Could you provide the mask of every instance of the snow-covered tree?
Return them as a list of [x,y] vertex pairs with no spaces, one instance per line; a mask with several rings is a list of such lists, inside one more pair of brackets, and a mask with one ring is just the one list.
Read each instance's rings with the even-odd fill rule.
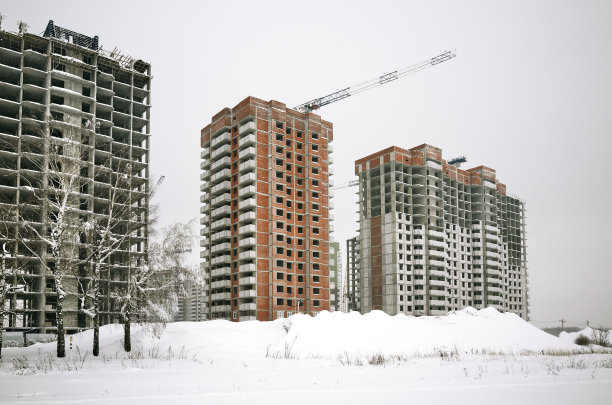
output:
[[162,229],[156,241],[149,245],[147,259],[131,270],[126,290],[122,296],[118,297],[121,304],[120,310],[124,320],[124,347],[126,351],[131,351],[131,322],[136,318],[142,321],[166,323],[172,320],[178,309],[178,298],[185,293],[185,286],[190,282],[200,282],[199,266],[187,264],[187,257],[197,239],[194,222],[177,223],[169,227]]
[[25,283],[20,283],[19,270],[13,256],[10,252],[8,242],[10,233],[9,224],[14,220],[15,216],[14,209],[3,205],[0,208],[0,360],[2,357],[2,351],[4,324],[6,315],[15,315],[8,302],[8,297],[12,295],[16,292],[22,290]]
[[79,277],[80,290],[81,311],[92,320],[94,332],[93,343],[93,355],[97,356],[99,352],[99,331],[100,321],[99,313],[102,299],[101,288],[103,269],[109,269],[109,260],[112,255],[121,249],[126,249],[125,243],[131,233],[135,231],[131,225],[137,223],[134,219],[136,213],[131,209],[131,205],[142,197],[134,197],[128,191],[130,186],[129,181],[131,174],[131,166],[127,164],[115,173],[115,178],[109,188],[108,203],[103,211],[103,215],[97,215],[82,223],[82,230],[87,242],[86,247],[88,254],[84,261],[86,265],[91,266],[91,273],[86,277]]
[[67,294],[64,279],[75,273],[74,269],[79,259],[78,245],[80,224],[78,211],[81,182],[80,173],[82,162],[81,158],[82,148],[80,128],[65,131],[71,135],[59,140],[53,139],[47,130],[40,132],[44,141],[45,157],[44,161],[39,163],[39,169],[44,175],[43,183],[38,187],[31,187],[40,206],[47,215],[45,227],[41,230],[22,217],[19,218],[19,241],[42,265],[53,278],[53,283],[57,298],[56,305],[57,357],[65,357],[65,347],[63,307]]

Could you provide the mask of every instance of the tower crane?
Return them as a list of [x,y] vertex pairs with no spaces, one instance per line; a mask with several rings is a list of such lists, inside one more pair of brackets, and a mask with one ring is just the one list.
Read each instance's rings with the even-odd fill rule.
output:
[[[311,112],[324,106],[385,84],[399,79],[409,75],[436,65],[456,57],[455,51],[445,51],[443,53],[428,59],[405,68],[386,73],[378,77],[359,84],[342,89],[328,95],[311,100],[297,106],[293,109],[303,112]],[[357,186],[359,180],[352,180],[330,188],[336,190]],[[457,166],[462,162],[465,162],[465,157],[455,159]]]
[[397,80],[408,75],[441,63],[456,57],[456,53],[452,51],[445,51],[444,53],[408,67],[390,72],[368,81],[342,89],[328,95],[311,100],[297,106],[293,109],[303,112],[311,112],[324,106],[384,84]]

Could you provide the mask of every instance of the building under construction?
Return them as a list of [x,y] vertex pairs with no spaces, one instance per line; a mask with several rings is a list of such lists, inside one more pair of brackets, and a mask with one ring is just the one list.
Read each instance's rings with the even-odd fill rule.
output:
[[525,319],[529,319],[525,226],[525,201],[507,194],[505,185],[497,180],[495,170],[484,166],[463,170],[442,159],[442,149],[425,144],[407,150],[391,147],[355,161],[355,172],[359,179],[359,252],[361,311],[382,310],[390,314],[440,315],[469,306],[477,308],[492,306],[501,311],[513,312]]
[[333,133],[332,124],[309,112],[304,113],[288,108],[283,103],[248,97],[234,107],[221,110],[201,132],[201,258],[206,280],[208,314],[210,319],[226,319],[234,321],[256,320],[267,321],[285,317],[297,312],[313,314],[330,309],[330,234],[333,230],[329,186]]
[[[57,186],[57,178],[67,171],[76,170],[79,182],[71,189],[68,210],[72,223],[82,223],[96,217],[104,218],[108,211],[111,189],[121,175],[130,180],[121,184],[117,202],[129,207],[131,215],[120,228],[129,234],[122,244],[105,262],[103,266],[101,324],[119,321],[118,308],[112,294],[125,287],[127,272],[143,258],[147,248],[151,68],[148,63],[114,52],[106,52],[99,47],[98,37],[89,37],[55,25],[50,21],[42,37],[24,32],[14,33],[0,30],[0,209],[10,214],[3,216],[3,233],[0,237],[6,248],[4,258],[8,265],[18,269],[12,281],[20,286],[9,296],[7,305],[13,313],[5,319],[5,329],[17,331],[22,330],[55,333],[57,295],[49,269],[53,264],[48,245],[34,242],[27,249],[17,238],[19,225],[28,227],[42,235],[50,235],[49,225],[53,210],[44,200]],[[90,270],[83,262],[89,241],[86,235],[76,232],[70,260],[74,267],[65,276],[64,325],[68,333],[89,326],[90,319],[82,312],[80,296]],[[52,152],[64,157],[62,166],[50,167]]]

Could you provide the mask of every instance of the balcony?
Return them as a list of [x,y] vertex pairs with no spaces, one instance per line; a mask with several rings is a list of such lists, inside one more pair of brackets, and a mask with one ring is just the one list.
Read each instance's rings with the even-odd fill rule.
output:
[[239,228],[239,232],[241,235],[244,234],[255,233],[256,231],[256,225],[254,224],[250,224],[242,226]]
[[242,148],[249,145],[255,145],[256,141],[256,135],[254,134],[249,134],[249,135],[242,137],[239,141],[239,148]]
[[253,221],[256,220],[256,215],[254,211],[249,211],[244,213],[239,216],[239,222],[249,221]]
[[256,252],[253,250],[246,250],[248,251],[240,252],[239,255],[239,260],[252,260],[256,258]]
[[503,294],[503,289],[497,286],[487,286],[487,289],[488,293],[492,293]]
[[218,306],[211,306],[211,312],[215,313],[222,312],[227,312],[231,311],[231,306],[229,305],[220,305]]
[[[223,169],[223,170],[216,173],[212,176],[211,181],[214,184],[221,180],[230,178],[231,176],[231,170],[229,169]],[[201,176],[201,180],[205,180],[208,178],[202,178]]]
[[489,225],[485,225],[485,230],[489,232],[496,233],[496,235],[499,231],[500,230],[496,227]]
[[246,272],[248,273],[257,271],[256,270],[256,265],[253,263],[248,263],[239,266],[239,271],[240,273],[244,273]]
[[213,151],[211,156],[212,160],[216,160],[220,157],[222,156],[229,155],[231,152],[231,145],[227,144],[226,144]]
[[443,278],[441,277],[446,277],[446,272],[445,270],[429,269],[429,272],[428,272],[430,276],[438,277]]
[[257,308],[257,304],[255,303],[243,303],[245,304],[240,304],[239,307],[240,310],[256,310]]
[[231,245],[229,242],[225,242],[223,243],[214,245],[211,249],[211,253],[217,253],[221,251],[229,250],[231,249]]
[[249,277],[245,277],[239,278],[239,285],[252,285],[256,284],[256,277],[252,276],[247,276]]
[[249,290],[243,290],[239,292],[239,298],[253,298],[257,296],[256,291],[257,290],[251,289]]
[[239,184],[242,185],[248,183],[254,183],[256,180],[256,174],[252,172],[250,172],[239,177]]
[[240,135],[248,131],[253,131],[256,129],[256,125],[255,122],[251,121],[248,122],[240,126],[238,131],[239,135]]
[[214,209],[211,213],[211,218],[216,218],[225,215],[229,215],[231,212],[231,208],[228,206],[224,206]]
[[239,202],[239,210],[251,209],[256,207],[256,199],[254,198],[250,198]]
[[211,239],[212,242],[219,240],[225,239],[229,239],[231,236],[231,232],[228,230],[223,230],[225,231],[218,232],[214,234],[212,234]]
[[210,149],[208,147],[205,147],[201,148],[201,158],[203,159],[208,158],[210,153]]
[[433,286],[448,287],[450,284],[445,280],[430,279],[429,282],[430,285]]
[[257,189],[255,185],[250,185],[239,189],[239,196],[242,197],[251,196],[257,193]]
[[231,197],[229,193],[226,193],[214,198],[213,199],[211,203],[213,207],[215,207],[223,203],[228,204],[230,203]]
[[239,152],[239,160],[241,161],[245,159],[255,157],[257,153],[255,147],[249,147],[245,149],[244,149]]
[[231,287],[231,281],[229,280],[221,280],[219,281],[212,282],[211,285],[210,283],[211,289],[224,288]]
[[429,238],[428,243],[430,246],[434,246],[444,248],[446,248],[446,243],[444,242],[442,242],[435,240],[430,239]]
[[212,230],[216,230],[220,228],[229,228],[231,224],[231,220],[228,218],[222,218],[222,219],[215,221],[211,224],[211,228]]
[[239,241],[239,247],[255,246],[256,244],[256,238],[252,237],[248,237],[250,238],[246,238]]
[[227,167],[231,165],[231,158],[228,156],[225,157],[215,161],[211,166],[211,170],[215,170]]
[[255,160],[247,160],[239,165],[239,172],[242,173],[248,171],[254,171],[256,168],[257,167],[256,162]]
[[227,292],[223,292],[221,293],[217,293],[213,294],[212,293],[210,297],[212,301],[220,300],[224,300],[231,299],[231,293]]
[[216,195],[220,193],[225,191],[229,191],[231,188],[231,182],[227,180],[226,180],[212,187],[211,192],[211,194]]
[[211,147],[214,148],[217,146],[229,141],[231,139],[231,135],[230,132],[224,132],[214,137],[211,142]]
[[223,256],[219,256],[212,259],[211,262],[212,265],[223,263],[229,263],[231,259],[232,258],[228,255],[221,255]]

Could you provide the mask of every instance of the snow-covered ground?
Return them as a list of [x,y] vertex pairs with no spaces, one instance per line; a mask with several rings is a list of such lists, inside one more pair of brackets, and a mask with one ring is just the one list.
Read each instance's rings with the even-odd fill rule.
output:
[[66,359],[54,359],[55,343],[38,344],[25,348],[4,348],[0,371],[0,404],[62,404],[85,403],[148,404],[201,404],[266,403],[310,404],[314,401],[324,404],[387,403],[490,403],[501,404],[564,403],[612,404],[612,353],[597,353],[541,331],[512,314],[501,314],[491,308],[479,311],[469,308],[443,317],[391,317],[377,311],[365,315],[322,312],[315,319],[301,314],[279,321],[232,323],[225,321],[168,324],[158,339],[149,328],[133,327],[133,350],[129,355],[121,349],[122,328],[118,324],[101,328],[101,354],[97,359],[91,356],[92,331],[74,336],[73,347]]

